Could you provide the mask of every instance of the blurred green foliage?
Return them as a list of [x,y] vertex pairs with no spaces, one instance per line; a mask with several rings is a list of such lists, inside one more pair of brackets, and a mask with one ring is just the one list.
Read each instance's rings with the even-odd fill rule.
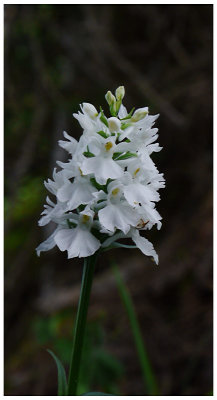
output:
[[41,177],[26,177],[24,183],[18,188],[15,205],[6,197],[5,200],[5,213],[11,217],[9,218],[13,218],[14,222],[23,222],[36,212],[40,203],[41,203],[41,199],[44,189],[42,184],[43,180]]
[[[105,332],[101,323],[96,321],[87,323],[81,366],[80,379],[78,389],[78,393],[82,394],[91,391],[93,388],[102,391],[119,395],[118,383],[124,374],[124,366],[112,354],[107,351],[105,345],[106,339]],[[33,324],[33,331],[37,341],[40,346],[52,348],[54,352],[63,363],[68,366],[70,361],[72,346],[72,320],[70,310],[65,310],[48,317],[36,317]]]

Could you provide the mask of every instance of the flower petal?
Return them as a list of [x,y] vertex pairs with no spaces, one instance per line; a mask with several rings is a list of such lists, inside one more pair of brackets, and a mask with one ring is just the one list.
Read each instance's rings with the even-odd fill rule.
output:
[[76,139],[67,134],[64,130],[63,135],[68,141],[59,140],[58,142],[59,146],[66,150],[67,151],[71,154],[75,154],[74,153],[77,147],[78,143]]
[[60,250],[63,251],[68,250],[68,258],[81,257],[87,257],[93,254],[98,250],[101,245],[100,241],[93,235],[87,230],[78,227],[74,229],[63,229],[59,231],[55,237],[55,241]]
[[71,196],[72,192],[72,183],[69,181],[62,186],[62,187],[58,189],[57,193],[57,197],[59,201],[64,202],[68,201]]
[[40,256],[40,253],[46,251],[50,250],[54,247],[56,246],[56,241],[55,243],[54,238],[59,229],[59,226],[49,237],[36,248],[37,255]]
[[124,195],[126,199],[130,205],[134,206],[140,203],[143,205],[149,203],[149,202],[158,201],[159,199],[159,194],[151,188],[149,188],[149,187],[136,182],[126,186],[124,189]]
[[100,223],[107,229],[112,232],[114,232],[116,228],[121,230],[122,231],[126,234],[130,229],[131,225],[136,226],[140,218],[135,211],[131,209],[132,208],[123,204],[118,205],[114,204],[110,204],[98,212],[98,214]]
[[99,157],[87,158],[82,164],[82,170],[85,175],[93,173],[95,175],[96,181],[100,184],[106,184],[106,183],[109,178],[112,179],[120,178],[124,174],[123,170],[113,159],[100,156]]
[[121,104],[118,114],[118,116],[120,119],[125,118],[128,114],[126,107],[122,104]]
[[139,235],[139,232],[136,230],[135,229],[132,233],[132,239],[136,245],[142,252],[144,254],[148,256],[152,256],[153,257],[156,264],[158,265],[158,256],[155,250],[154,249],[153,244],[150,242],[145,238]]
[[76,208],[80,205],[83,204],[87,204],[91,202],[93,198],[92,194],[94,190],[93,186],[90,184],[85,180],[81,181],[77,181],[72,184],[72,192],[70,198],[68,202],[68,208],[72,210]]

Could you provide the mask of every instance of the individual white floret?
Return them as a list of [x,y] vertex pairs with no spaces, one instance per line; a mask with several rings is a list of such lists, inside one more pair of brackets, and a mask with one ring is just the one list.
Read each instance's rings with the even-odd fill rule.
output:
[[67,151],[71,154],[74,154],[77,148],[78,144],[77,140],[73,138],[73,137],[69,135],[68,135],[64,130],[63,135],[68,141],[59,140],[58,142],[59,146],[66,150]]
[[46,202],[47,200],[47,204],[44,205],[44,211],[40,214],[43,215],[38,222],[39,226],[43,226],[47,225],[50,221],[58,223],[62,216],[68,209],[68,207],[66,203],[58,202],[56,204],[50,200],[50,199],[47,195]]
[[93,220],[93,213],[90,209],[89,211],[84,211],[80,213],[79,221],[77,226],[70,229],[63,229],[58,231],[54,238],[56,244],[61,251],[68,251],[68,258],[81,257],[87,257],[92,255],[98,250],[101,245],[100,241],[90,232]]
[[87,204],[91,202],[93,198],[93,194],[96,190],[90,182],[89,178],[82,176],[78,176],[74,179],[73,183],[69,180],[58,190],[57,194],[57,198],[62,202],[67,202],[67,205],[70,210],[76,209],[79,205],[83,204]]
[[89,144],[90,153],[94,152],[94,156],[85,159],[81,165],[81,169],[84,175],[90,174],[94,174],[96,181],[100,184],[105,185],[108,179],[116,179],[122,177],[124,172],[122,168],[112,158],[115,151],[117,151],[117,146],[115,143],[115,137],[110,137],[106,139],[101,137]]
[[129,231],[131,226],[136,226],[139,220],[139,216],[137,212],[124,200],[123,195],[123,185],[116,181],[109,184],[108,189],[108,194],[106,203],[105,207],[98,211],[99,220],[102,226],[111,232],[115,232],[116,229],[120,229],[125,234]]

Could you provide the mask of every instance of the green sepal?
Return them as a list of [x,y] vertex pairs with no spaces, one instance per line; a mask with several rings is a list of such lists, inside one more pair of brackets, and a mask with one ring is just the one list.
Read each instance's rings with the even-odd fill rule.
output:
[[131,118],[133,113],[135,109],[135,107],[133,107],[129,114],[125,117],[121,119],[121,121],[126,120]]
[[107,190],[106,185],[100,185],[93,176],[91,179],[90,177],[90,180],[92,184],[96,189],[101,190],[102,190],[107,193]]
[[[91,232],[102,244],[107,238],[108,240],[108,235],[104,233],[101,233],[98,229],[94,228],[93,229],[92,227]],[[101,252],[101,248],[100,247],[99,253]]]
[[121,125],[121,129],[124,130],[130,126],[131,126],[131,123],[127,123],[123,122]]
[[106,139],[110,136],[109,135],[105,133],[107,132],[105,132],[101,130],[102,131],[98,131],[97,133],[104,138]]
[[77,227],[77,224],[73,222],[71,222],[71,221],[67,219],[67,222],[68,226],[70,229],[73,228]]
[[112,117],[116,117],[117,115],[116,104],[114,104],[110,106],[110,112],[112,116]]
[[86,206],[86,204],[82,204],[78,206],[77,209],[78,213],[82,212],[82,210],[83,212]]
[[121,99],[117,101],[116,104],[116,116],[118,112],[122,103],[122,99]]
[[85,151],[87,152],[83,152],[83,155],[88,158],[95,157],[95,155],[89,151]]
[[113,242],[112,244],[107,247],[101,249],[101,252],[103,252],[116,248],[121,248],[134,249],[138,247],[135,245],[128,245],[116,242]]
[[108,128],[108,122],[106,117],[105,116],[103,111],[101,107],[100,108],[100,113],[101,111],[100,119]]
[[118,160],[123,160],[134,157],[137,157],[137,154],[136,153],[132,153],[128,151],[129,152],[124,153],[126,154],[121,155],[114,160],[120,161]]
[[82,396],[113,396],[113,395],[100,392],[90,392],[86,393],[80,395]]
[[112,159],[113,157],[113,160],[115,160],[123,154],[123,152],[114,152],[113,155]]
[[58,372],[58,396],[66,396],[67,394],[67,382],[65,370],[61,362],[57,357],[51,350],[47,349],[48,352],[53,358],[56,363]]

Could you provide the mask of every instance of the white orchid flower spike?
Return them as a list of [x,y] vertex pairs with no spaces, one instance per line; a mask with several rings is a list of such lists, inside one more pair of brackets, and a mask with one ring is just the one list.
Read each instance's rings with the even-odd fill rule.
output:
[[110,116],[106,117],[101,107],[98,111],[93,104],[86,102],[80,105],[81,111],[74,115],[84,132],[78,141],[64,131],[63,135],[65,140],[59,140],[59,144],[70,156],[66,163],[56,161],[61,170],[54,169],[53,178],[44,183],[47,189],[51,192],[52,198],[47,197],[47,203],[38,224],[43,226],[51,222],[56,224],[55,230],[50,237],[37,247],[37,254],[49,250],[56,246],[62,251],[67,251],[68,258],[81,257],[89,257],[98,251],[118,246],[131,247],[116,241],[128,238],[146,255],[151,256],[158,264],[158,256],[152,244],[141,233],[150,229],[155,225],[160,229],[161,225],[161,217],[154,204],[160,200],[158,191],[165,186],[163,174],[159,172],[151,158],[152,152],[158,152],[162,149],[156,141],[158,137],[158,129],[153,127],[159,115],[149,115],[149,107],[144,107],[128,112],[122,101],[125,94],[125,87],[121,86],[115,90],[115,95],[108,91],[105,97],[110,109]]

